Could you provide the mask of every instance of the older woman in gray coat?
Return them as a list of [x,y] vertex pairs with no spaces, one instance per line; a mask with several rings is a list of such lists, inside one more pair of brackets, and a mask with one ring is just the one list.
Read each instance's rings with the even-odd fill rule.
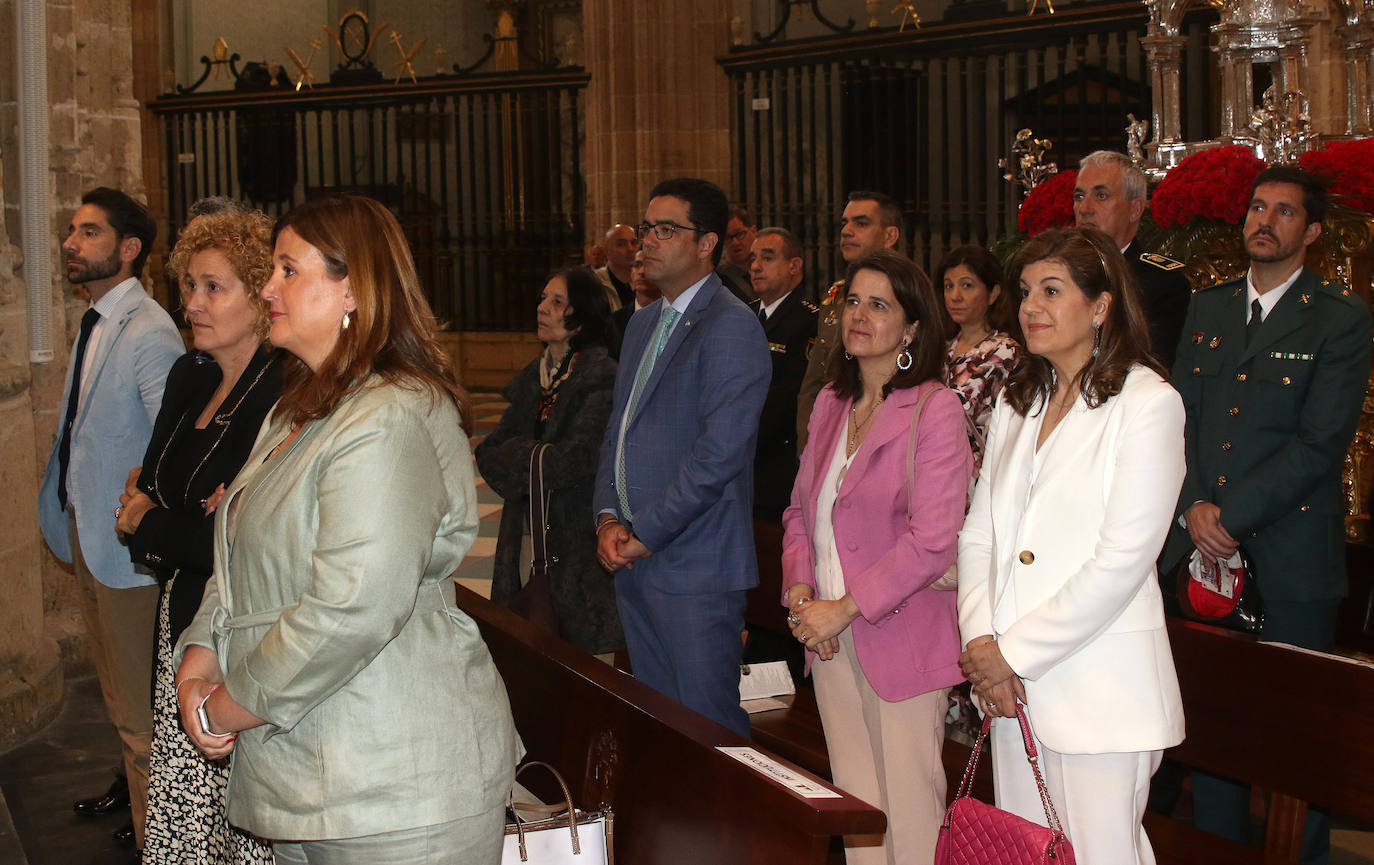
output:
[[542,442],[552,446],[545,453],[543,474],[546,505],[548,589],[559,635],[589,652],[602,655],[624,648],[624,637],[618,615],[613,579],[602,570],[596,558],[596,538],[588,524],[600,445],[611,411],[617,364],[607,355],[608,342],[619,339],[601,283],[589,269],[577,268],[554,274],[542,290],[537,311],[537,329],[546,349],[513,379],[504,392],[510,404],[497,427],[476,449],[476,463],[486,481],[504,500],[493,572],[492,600],[509,605],[519,594],[531,561],[521,555],[522,537],[527,534],[531,451]]
[[459,411],[465,397],[434,337],[433,318],[421,295],[405,239],[393,217],[373,200],[347,197],[313,200],[286,214],[277,225],[274,275],[261,294],[270,303],[272,342],[289,352],[282,398],[264,425],[245,469],[226,489],[215,519],[215,571],[196,619],[181,638],[177,690],[183,725],[198,748],[211,759],[233,755],[226,805],[231,823],[272,841],[277,863],[496,863],[502,842],[503,804],[520,751],[503,683],[473,622],[452,605],[448,578],[476,537],[475,481]]

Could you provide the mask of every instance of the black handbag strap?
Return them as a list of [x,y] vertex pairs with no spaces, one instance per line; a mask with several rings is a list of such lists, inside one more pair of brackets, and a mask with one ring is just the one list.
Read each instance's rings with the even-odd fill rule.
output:
[[532,449],[530,457],[529,484],[529,505],[528,518],[533,547],[532,571],[542,573],[547,572],[547,559],[546,536],[548,527],[547,518],[547,493],[544,487],[543,470],[544,453],[551,446],[547,443],[539,443]]

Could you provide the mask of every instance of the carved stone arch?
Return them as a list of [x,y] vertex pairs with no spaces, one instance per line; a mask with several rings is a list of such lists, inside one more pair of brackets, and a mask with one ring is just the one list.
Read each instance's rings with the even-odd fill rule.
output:
[[[1182,31],[1183,19],[1189,10],[1210,6],[1224,11],[1225,7],[1234,3],[1234,0],[1150,0],[1146,3],[1150,11],[1150,19],[1149,30],[1151,35],[1168,36],[1178,36]],[[1364,0],[1355,0],[1355,2],[1364,2]]]

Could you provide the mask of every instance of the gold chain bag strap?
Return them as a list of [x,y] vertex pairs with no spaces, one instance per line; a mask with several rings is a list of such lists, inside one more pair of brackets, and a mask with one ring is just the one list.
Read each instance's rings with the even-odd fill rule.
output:
[[955,799],[948,808],[940,829],[936,848],[935,865],[1075,865],[1074,851],[1061,825],[1038,763],[1038,754],[1027,718],[1019,702],[1016,709],[1027,760],[1034,774],[1048,826],[1042,826],[971,797],[969,793],[983,747],[991,728],[992,716],[985,717]]

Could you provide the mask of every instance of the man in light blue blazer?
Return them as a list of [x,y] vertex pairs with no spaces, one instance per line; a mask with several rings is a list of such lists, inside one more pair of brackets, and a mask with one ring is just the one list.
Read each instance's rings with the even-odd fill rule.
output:
[[128,550],[115,533],[115,510],[130,470],[141,463],[171,365],[186,349],[169,315],[144,291],[138,279],[157,230],[145,209],[121,191],[102,187],[89,191],[73,217],[62,251],[67,279],[87,290],[91,302],[72,353],[60,411],[64,412],[38,495],[39,522],[45,540],[57,558],[74,566],[88,642],[109,716],[120,734],[132,808],[135,843],[141,846],[152,721],[150,685],[158,587],[153,577],[135,570]]
[[715,273],[728,220],[728,202],[722,190],[705,180],[685,178],[660,182],[654,189],[639,232],[647,277],[659,287],[664,297],[633,315],[624,338],[611,418],[602,443],[594,500],[600,562],[615,575],[618,605],[636,678],[746,737],[749,729],[747,715],[739,706],[738,678],[746,591],[758,583],[752,524],[752,466],[759,419],[772,374],[767,342],[757,317],[725,288]]

